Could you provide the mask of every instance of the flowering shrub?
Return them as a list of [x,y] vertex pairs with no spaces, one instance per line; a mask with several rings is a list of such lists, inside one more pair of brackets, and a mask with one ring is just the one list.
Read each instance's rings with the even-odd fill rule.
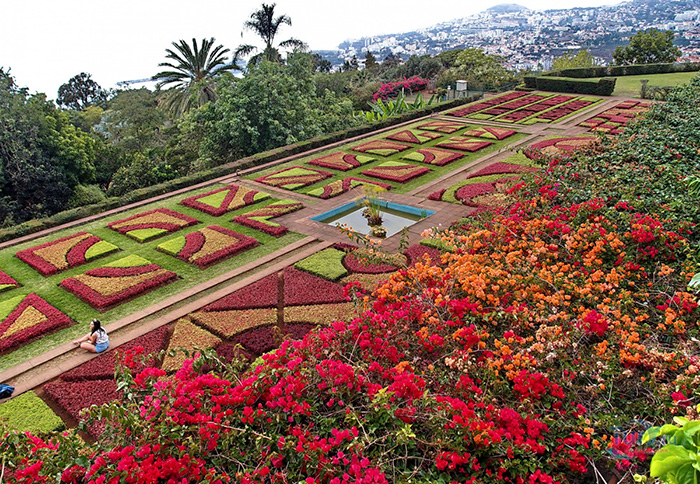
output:
[[[16,252],[17,257],[45,276],[54,274],[109,254],[120,249],[114,245],[86,232],[80,232],[73,235],[54,240],[40,245]],[[0,279],[0,284],[5,284]]]
[[219,226],[212,225],[181,237],[177,237],[157,246],[157,249],[185,261],[203,268],[222,261],[234,255],[258,245],[258,240]]
[[376,166],[362,172],[363,175],[370,176],[391,181],[400,182],[404,182],[420,176],[431,171],[428,167],[421,167],[401,162],[389,161]]
[[333,176],[333,173],[325,171],[312,169],[298,166],[292,166],[278,171],[255,179],[255,181],[266,184],[271,186],[293,190],[313,184],[325,179]]
[[395,97],[404,90],[411,92],[416,92],[421,91],[427,88],[429,81],[426,79],[421,78],[417,76],[413,76],[413,77],[394,82],[385,83],[381,85],[379,89],[373,96],[373,100],[381,99],[385,101],[390,98]]
[[0,270],[0,293],[20,286],[18,282],[14,280],[11,276]]
[[376,159],[368,156],[351,154],[341,152],[337,152],[318,158],[309,161],[308,164],[319,166],[326,168],[336,169],[342,171],[347,171],[360,166],[371,162]]
[[443,148],[460,150],[461,151],[474,152],[480,150],[493,144],[491,141],[478,141],[463,137],[453,137],[448,140],[437,144],[436,147]]
[[391,140],[416,144],[422,144],[441,137],[441,135],[435,132],[423,131],[413,129],[403,130],[385,137]]
[[438,148],[428,148],[419,149],[412,153],[406,154],[401,158],[407,160],[430,164],[437,166],[443,166],[464,156],[462,154],[451,151]]
[[399,143],[381,140],[373,140],[351,148],[354,150],[365,153],[366,152],[383,156],[388,156],[411,148],[412,146]]
[[220,216],[228,212],[268,199],[270,195],[260,191],[237,185],[232,184],[206,193],[184,199],[179,204],[194,208],[211,215]]
[[435,131],[443,133],[451,134],[461,129],[466,128],[464,124],[457,122],[453,122],[441,120],[435,120],[418,126],[419,129],[426,130]]
[[359,186],[368,185],[374,185],[386,190],[393,188],[392,185],[376,181],[353,177],[349,177],[333,182],[323,187],[310,190],[305,194],[325,199],[329,199],[347,192],[348,191]]
[[0,324],[0,352],[10,349],[27,342],[35,337],[45,335],[59,328],[69,325],[71,321],[69,317],[51,305],[33,292],[25,296],[18,296],[3,302],[0,308],[0,316],[3,320]]
[[166,208],[158,208],[153,210],[134,215],[127,218],[108,223],[108,227],[112,229],[128,236],[140,242],[144,242],[168,233],[171,233],[181,229],[198,223],[197,219]]
[[[103,267],[89,270],[83,274],[65,279],[61,282],[60,286],[95,308],[103,310],[137,296],[177,279],[178,275],[140,257],[133,255],[127,258],[121,259]],[[122,261],[128,261],[129,266],[124,266]]]
[[244,226],[250,227],[276,237],[279,237],[287,233],[287,228],[271,221],[272,218],[278,217],[301,209],[304,207],[303,203],[290,200],[282,200],[262,208],[256,209],[233,218],[233,222],[237,223]]

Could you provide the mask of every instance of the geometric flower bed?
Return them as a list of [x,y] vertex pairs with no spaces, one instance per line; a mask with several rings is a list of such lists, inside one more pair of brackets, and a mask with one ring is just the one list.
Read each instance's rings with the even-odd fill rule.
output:
[[202,311],[221,311],[277,307],[278,303],[278,275],[275,273],[266,277],[232,293],[202,308]]
[[364,164],[374,161],[375,158],[368,156],[351,154],[340,152],[337,152],[309,161],[308,164],[334,169],[342,171],[347,171],[351,169],[356,168]]
[[182,200],[180,204],[186,206],[191,207],[214,216],[220,216],[227,212],[235,210],[266,199],[270,197],[267,193],[237,185],[229,185],[222,188]]
[[433,264],[440,263],[442,253],[439,250],[419,244],[415,244],[410,246],[403,252],[407,257],[409,261],[408,266],[414,266],[418,262],[423,262],[426,255]]
[[517,132],[514,130],[505,128],[491,127],[484,126],[482,127],[474,128],[467,131],[462,136],[478,137],[498,140],[502,140],[515,134]]
[[174,357],[166,353],[161,369],[167,372],[173,372],[180,369],[185,360],[192,357],[192,348],[204,349],[211,348],[221,343],[221,339],[190,322],[184,319],[179,319],[175,325],[167,350],[167,353],[174,349],[183,348],[189,350],[190,356],[186,356],[183,351],[177,351]]
[[473,207],[500,207],[512,203],[514,199],[505,193],[506,188],[510,185],[511,182],[518,179],[518,177],[508,177],[501,174],[494,174],[485,176],[478,176],[464,180],[453,185],[445,190],[441,190],[430,195],[430,199],[462,204]]
[[349,270],[355,273],[372,274],[378,274],[394,272],[399,268],[391,264],[385,263],[370,262],[369,260],[363,260],[361,251],[353,251],[345,256],[343,260],[343,265]]
[[212,225],[186,235],[169,240],[157,246],[158,250],[200,267],[204,267],[216,263],[237,253],[251,248],[258,245],[258,240],[221,227]]
[[0,292],[2,292],[19,286],[21,285],[10,276],[0,270]]
[[287,228],[271,221],[272,218],[278,217],[301,209],[304,207],[303,203],[290,200],[281,200],[265,207],[251,211],[241,215],[234,217],[232,221],[238,224],[252,228],[276,237],[284,235],[288,230]]
[[366,152],[383,156],[388,156],[412,148],[408,145],[382,140],[373,140],[352,148],[353,150],[365,153]]
[[34,293],[30,293],[26,296],[17,296],[0,303],[0,342],[0,352],[24,343],[35,337],[45,335],[54,330],[70,324],[70,318]]
[[[17,252],[16,256],[45,276],[51,275],[64,270],[80,265],[118,250],[116,246],[86,232],[80,232],[73,235],[65,237]],[[0,279],[0,285],[4,283]]]
[[419,149],[413,153],[409,153],[403,156],[402,159],[440,166],[443,166],[464,156],[463,154],[438,148],[432,148],[428,147]]
[[51,408],[32,391],[28,391],[10,400],[0,404],[0,418],[11,427],[18,431],[35,433],[40,432],[48,432],[56,430],[60,430],[65,427],[64,422],[53,412]]
[[598,142],[597,137],[569,137],[567,138],[555,138],[544,140],[529,146],[524,152],[527,157],[534,160],[539,158],[544,155],[549,156],[566,156],[573,151],[590,146]]
[[421,144],[441,137],[441,135],[435,132],[429,132],[412,129],[404,130],[386,137],[388,139],[396,141],[407,142],[415,144]]
[[188,315],[198,324],[205,327],[213,333],[221,337],[230,338],[237,334],[255,327],[263,325],[277,324],[277,307],[266,308],[220,311],[199,311]]
[[285,319],[285,323],[299,322],[310,323],[316,325],[328,325],[335,321],[348,321],[357,316],[357,311],[353,303],[349,302],[329,304],[297,306],[286,308],[284,313]]
[[296,263],[294,267],[331,281],[336,281],[348,274],[347,269],[343,266],[342,261],[345,256],[345,252],[339,250],[334,248],[327,248],[316,253]]
[[621,133],[626,126],[628,122],[646,112],[651,108],[650,102],[629,101],[625,101],[579,124],[578,126],[587,127],[592,131],[598,131],[613,135]]
[[363,185],[374,185],[387,190],[393,188],[391,185],[380,182],[353,177],[349,177],[341,180],[337,180],[325,186],[313,189],[305,193],[308,195],[324,199],[328,199],[342,194],[356,187]]
[[89,270],[83,274],[63,280],[60,286],[93,307],[102,310],[143,294],[160,286],[173,281],[179,277],[175,273],[164,269],[136,255],[131,255],[102,267]]
[[528,92],[520,91],[515,91],[480,101],[475,103],[471,103],[464,107],[453,111],[447,114],[456,117],[464,117],[493,107],[528,95]]
[[363,171],[362,174],[366,176],[370,176],[391,181],[404,182],[422,175],[431,171],[428,167],[421,167],[404,163],[390,161],[379,165],[370,169]]
[[418,129],[435,131],[449,134],[453,133],[465,127],[463,123],[439,120],[435,120],[419,126],[418,125]]
[[342,286],[311,274],[307,272],[296,269],[290,266],[284,269],[284,307],[290,306],[333,303],[346,302]]
[[452,137],[448,141],[437,144],[436,147],[460,150],[460,151],[475,152],[493,144],[491,141],[480,141],[462,137]]
[[108,227],[140,242],[144,242],[168,233],[171,233],[181,229],[198,223],[197,219],[188,216],[171,210],[166,208],[158,208],[153,210],[134,215],[125,219],[120,220],[109,223]]
[[333,176],[334,173],[297,166],[292,166],[281,170],[255,179],[255,181],[276,187],[293,190],[316,183],[322,180]]

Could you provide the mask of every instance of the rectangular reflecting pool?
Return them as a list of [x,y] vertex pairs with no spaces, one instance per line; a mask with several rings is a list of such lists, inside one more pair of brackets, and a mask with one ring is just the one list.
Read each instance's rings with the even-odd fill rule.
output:
[[[381,200],[376,203],[378,203],[383,221],[382,225],[386,230],[386,237],[389,237],[401,231],[404,227],[408,227],[436,212],[409,206]],[[371,228],[362,214],[363,209],[362,200],[351,202],[311,218],[312,220],[332,225],[347,225],[357,232],[365,235],[369,234]]]

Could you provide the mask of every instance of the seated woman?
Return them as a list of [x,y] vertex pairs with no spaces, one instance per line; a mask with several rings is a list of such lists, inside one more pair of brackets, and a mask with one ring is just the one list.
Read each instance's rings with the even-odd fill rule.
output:
[[101,322],[97,319],[93,319],[90,324],[91,332],[79,339],[73,341],[73,343],[90,352],[96,353],[100,353],[106,350],[109,345],[109,338],[105,329],[101,327]]

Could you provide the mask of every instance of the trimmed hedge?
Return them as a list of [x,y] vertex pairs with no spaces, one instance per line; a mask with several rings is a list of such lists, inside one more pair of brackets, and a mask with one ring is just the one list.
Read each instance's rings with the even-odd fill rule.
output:
[[36,432],[49,432],[64,429],[64,423],[45,402],[40,399],[33,391],[29,391],[14,398],[0,405],[0,420],[6,420],[9,425],[19,431]]
[[525,76],[525,87],[544,91],[574,93],[579,94],[589,94],[607,96],[611,95],[615,89],[616,78],[602,78],[598,80],[578,79],[561,77],[541,76]]
[[18,225],[0,229],[0,242],[24,236],[107,211],[217,178],[294,155],[332,143],[386,128],[437,112],[450,109],[480,99],[480,94],[454,100],[407,113],[376,123],[363,125],[302,141],[257,154],[206,170],[160,184],[135,190],[121,197],[111,197],[102,202],[61,212],[47,218],[30,220]]
[[598,67],[566,69],[541,74],[541,76],[547,77],[584,78],[594,78],[624,76],[652,74],[679,72],[693,72],[700,71],[700,62],[689,62],[687,63],[671,63],[641,64],[620,66]]

